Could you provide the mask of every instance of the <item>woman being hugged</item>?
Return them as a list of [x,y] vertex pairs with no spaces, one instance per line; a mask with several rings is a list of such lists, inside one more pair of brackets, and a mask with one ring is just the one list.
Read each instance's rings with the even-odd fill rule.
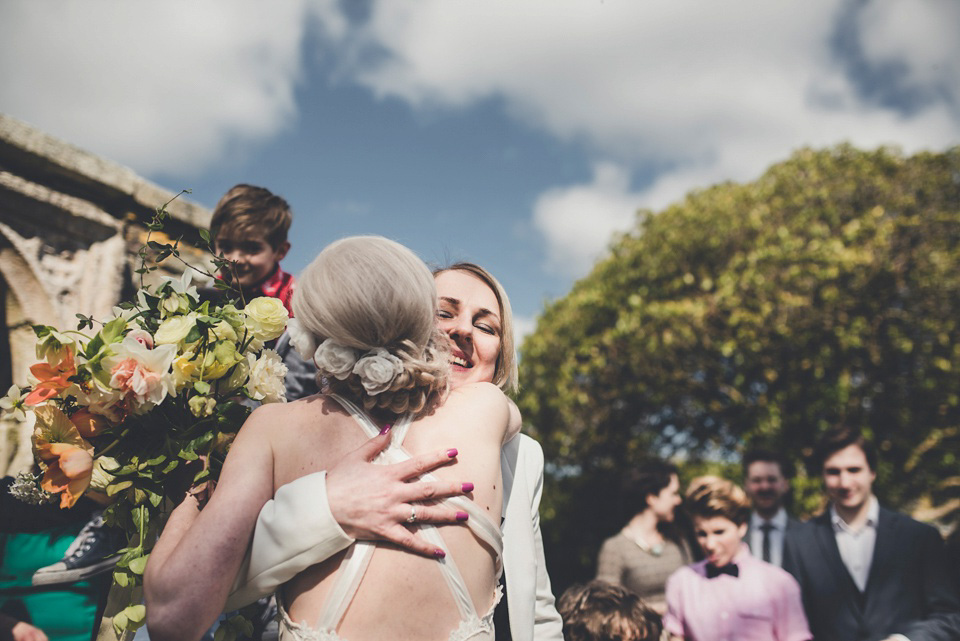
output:
[[[412,501],[407,522],[435,547],[432,559],[383,543],[357,542],[342,552],[297,574],[282,587],[281,639],[493,639],[492,610],[496,602],[502,542],[498,525],[502,501],[500,447],[508,435],[509,411],[505,395],[491,383],[472,383],[447,393],[448,340],[436,328],[436,290],[430,270],[405,247],[379,237],[354,237],[333,243],[305,270],[293,301],[296,318],[305,331],[299,341],[316,344],[315,359],[328,385],[326,393],[286,405],[263,406],[254,412],[238,435],[225,462],[219,485],[202,512],[191,496],[174,511],[152,555],[145,581],[148,623],[153,641],[197,639],[219,615],[253,532],[258,512],[279,488],[303,476],[325,470],[388,428],[393,440],[380,457],[387,464],[421,455],[445,457],[451,464],[423,477],[424,498],[452,493],[438,490],[446,482],[470,478],[470,498],[444,499],[444,506]],[[471,527],[416,526],[440,508],[455,508],[456,517]]]

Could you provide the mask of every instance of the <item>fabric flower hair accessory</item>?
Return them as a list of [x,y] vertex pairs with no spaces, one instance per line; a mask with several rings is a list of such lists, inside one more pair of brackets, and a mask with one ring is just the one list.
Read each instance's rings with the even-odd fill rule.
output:
[[357,361],[352,370],[360,379],[363,386],[367,393],[373,396],[381,393],[389,389],[396,378],[403,370],[403,365],[401,360],[384,348],[376,348],[365,355]]
[[302,359],[308,361],[314,358],[314,355],[317,349],[316,337],[308,330],[304,327],[296,317],[288,319],[287,330],[290,336],[290,342]]
[[340,380],[345,380],[353,371],[359,357],[358,350],[337,343],[332,339],[328,338],[316,349],[313,358],[315,363],[320,370]]

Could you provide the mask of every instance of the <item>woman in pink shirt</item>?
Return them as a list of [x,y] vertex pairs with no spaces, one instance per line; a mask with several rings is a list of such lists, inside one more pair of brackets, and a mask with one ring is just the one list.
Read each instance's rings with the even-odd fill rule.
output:
[[667,613],[663,621],[672,641],[808,641],[812,638],[803,610],[799,586],[790,574],[775,566],[752,557],[742,540],[746,532],[749,513],[749,502],[743,490],[730,481],[716,477],[702,477],[691,482],[687,492],[687,508],[693,519],[697,538],[706,558],[702,561],[679,569],[668,580],[666,587]]

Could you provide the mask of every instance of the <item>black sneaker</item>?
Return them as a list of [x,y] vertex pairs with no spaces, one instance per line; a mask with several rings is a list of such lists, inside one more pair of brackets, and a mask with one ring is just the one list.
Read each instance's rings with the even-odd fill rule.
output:
[[81,530],[60,561],[37,570],[32,576],[32,585],[37,586],[75,582],[110,571],[114,568],[121,555],[116,553],[123,545],[121,533],[117,528],[108,527],[104,523],[101,512],[96,512],[91,519]]

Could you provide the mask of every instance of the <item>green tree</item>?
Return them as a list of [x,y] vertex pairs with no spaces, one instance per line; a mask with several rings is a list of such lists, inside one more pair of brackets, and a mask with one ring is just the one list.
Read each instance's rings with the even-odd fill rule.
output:
[[801,473],[795,484],[797,511],[806,515],[820,507],[818,471],[803,467],[817,438],[828,427],[841,423],[858,426],[875,439],[882,453],[877,486],[882,501],[902,509],[929,508],[926,515],[957,521],[960,502],[960,327],[960,148],[905,157],[891,148],[868,152],[844,146],[824,151],[801,150],[751,184],[725,184],[694,192],[661,213],[639,212],[636,229],[615,239],[607,256],[562,299],[549,304],[522,349],[520,406],[532,434],[542,441],[548,464],[543,516],[552,571],[559,586],[591,576],[598,543],[621,527],[632,506],[619,506],[617,476],[648,452],[680,459],[701,470],[704,462],[735,462],[745,446],[760,445],[781,449],[795,460]]

